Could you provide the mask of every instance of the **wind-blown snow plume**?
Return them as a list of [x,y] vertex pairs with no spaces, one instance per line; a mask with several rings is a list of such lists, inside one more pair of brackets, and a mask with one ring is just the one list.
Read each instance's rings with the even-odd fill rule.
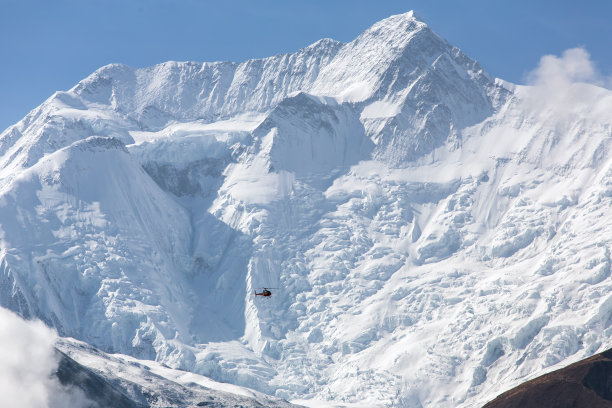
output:
[[40,321],[26,321],[4,308],[0,308],[0,397],[3,407],[29,407],[33,408],[74,407],[90,407],[89,403],[81,391],[75,388],[64,387],[53,374],[58,365],[58,358],[53,346],[57,336],[55,332],[47,327]]

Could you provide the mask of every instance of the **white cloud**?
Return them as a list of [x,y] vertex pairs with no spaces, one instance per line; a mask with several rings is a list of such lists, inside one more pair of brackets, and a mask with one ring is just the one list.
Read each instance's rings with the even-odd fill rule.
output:
[[570,120],[577,115],[582,116],[588,115],[592,118],[597,118],[601,112],[607,119],[611,103],[609,90],[603,88],[612,83],[610,79],[600,74],[596,68],[588,52],[583,48],[572,48],[563,52],[561,56],[547,55],[541,58],[537,68],[527,75],[528,88],[525,92],[524,99],[527,107],[532,113],[548,115],[555,120]]
[[53,347],[57,336],[55,332],[47,327],[41,321],[26,321],[6,309],[0,307],[0,398],[3,407],[11,408],[16,407],[42,408],[77,407],[90,406],[83,393],[77,388],[69,388],[62,386],[56,377],[52,375],[58,366],[58,359]]
[[593,63],[590,58],[590,54],[583,48],[575,48],[564,51],[561,57],[553,55],[546,55],[541,58],[538,67],[528,75],[528,82],[533,85],[553,87],[566,86],[570,84],[579,82],[588,83],[599,85],[603,83]]

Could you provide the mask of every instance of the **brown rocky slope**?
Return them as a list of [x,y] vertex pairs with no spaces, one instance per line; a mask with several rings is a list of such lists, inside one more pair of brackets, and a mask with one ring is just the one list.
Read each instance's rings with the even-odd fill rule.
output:
[[612,407],[612,348],[601,353],[563,368],[544,375],[522,384],[500,395],[492,401],[486,404],[483,408],[568,408],[597,408]]

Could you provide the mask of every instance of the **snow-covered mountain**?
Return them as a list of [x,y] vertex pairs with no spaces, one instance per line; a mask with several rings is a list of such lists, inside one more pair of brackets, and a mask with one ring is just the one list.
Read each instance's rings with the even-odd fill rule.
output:
[[[441,407],[476,406],[530,377],[612,346],[612,305],[610,271],[612,180],[612,92],[594,85],[567,83],[562,97],[547,98],[546,88],[511,85],[488,76],[481,66],[439,37],[412,12],[381,21],[347,44],[326,39],[291,54],[237,63],[166,63],[140,70],[116,64],[101,68],[67,92],[59,92],[0,135],[0,304],[28,318],[40,318],[62,336],[77,338],[108,353],[122,353],[307,404],[320,401],[371,406]],[[275,287],[271,298],[253,297],[255,288]],[[100,365],[100,358],[80,362]]]

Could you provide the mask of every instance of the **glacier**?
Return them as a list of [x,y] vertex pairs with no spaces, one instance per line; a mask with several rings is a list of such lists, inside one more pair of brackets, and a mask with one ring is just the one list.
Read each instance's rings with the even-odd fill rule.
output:
[[[66,92],[58,92],[0,135],[0,305],[29,319],[38,318],[62,335],[61,349],[82,364],[103,367],[107,353],[148,361],[312,406],[477,407],[520,382],[611,347],[612,315],[609,208],[612,203],[612,91],[587,83],[569,83],[562,107],[536,86],[519,86],[492,77],[476,62],[433,32],[413,11],[379,21],[348,44],[326,38],[296,52],[239,63],[168,62],[139,70],[115,63],[101,68]],[[274,286],[272,298],[254,298],[254,290]],[[96,349],[96,358],[87,357],[79,340]]]

